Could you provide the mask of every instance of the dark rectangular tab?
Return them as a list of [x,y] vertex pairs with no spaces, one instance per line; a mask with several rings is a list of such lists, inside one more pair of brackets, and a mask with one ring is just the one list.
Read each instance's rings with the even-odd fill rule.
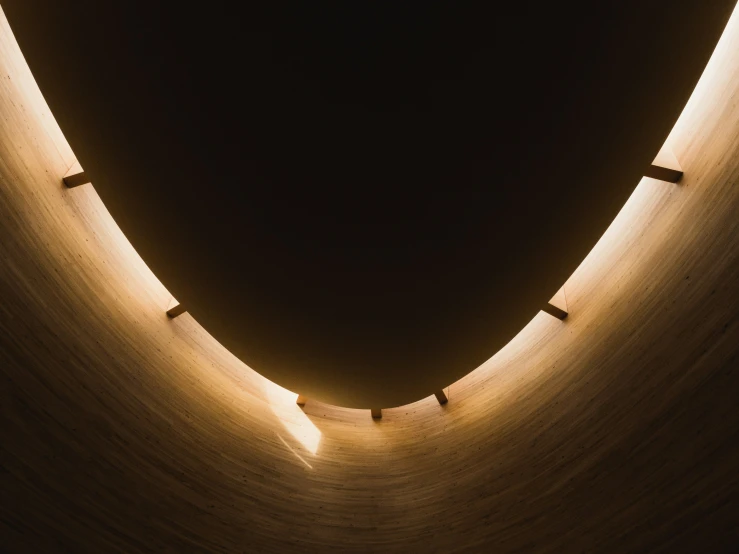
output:
[[72,188],[86,184],[91,182],[84,171],[67,176],[63,178],[63,181],[68,188]]
[[444,405],[448,402],[448,398],[444,391],[442,390],[440,391],[434,393],[434,394],[440,405]]
[[568,310],[566,297],[564,285],[541,310],[563,321],[568,315]]
[[168,309],[167,309],[166,313],[170,318],[174,318],[186,312],[186,308],[176,300],[173,298]]

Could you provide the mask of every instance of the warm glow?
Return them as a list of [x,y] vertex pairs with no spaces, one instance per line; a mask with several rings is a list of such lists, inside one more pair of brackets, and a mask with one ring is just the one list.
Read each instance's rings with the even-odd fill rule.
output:
[[277,435],[280,440],[286,447],[288,449],[301,461],[308,467],[313,470],[313,466],[310,464],[299,454],[285,441],[283,437],[278,434],[279,435]]
[[[264,389],[267,401],[271,409],[285,429],[311,454],[316,455],[321,439],[321,432],[310,419],[296,403],[297,394],[289,391],[264,378]],[[286,445],[295,453],[293,449],[280,437]],[[310,466],[302,457],[298,456],[303,462]]]

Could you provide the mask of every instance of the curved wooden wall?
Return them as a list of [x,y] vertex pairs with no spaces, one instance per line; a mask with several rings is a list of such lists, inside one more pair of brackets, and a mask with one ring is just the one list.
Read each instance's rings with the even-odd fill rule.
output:
[[0,550],[12,552],[372,552],[727,551],[738,545],[739,435],[739,17],[735,14],[694,96],[668,141],[686,173],[679,186],[645,178],[602,240],[566,285],[570,316],[564,323],[541,313],[499,354],[449,389],[450,402],[442,407],[432,398],[384,412],[383,420],[373,421],[366,412],[308,403],[303,412],[292,394],[263,379],[226,352],[186,314],[170,321],[164,314],[171,297],[129,246],[90,185],[66,190],[60,179],[75,161],[33,81],[3,16],[0,32]]

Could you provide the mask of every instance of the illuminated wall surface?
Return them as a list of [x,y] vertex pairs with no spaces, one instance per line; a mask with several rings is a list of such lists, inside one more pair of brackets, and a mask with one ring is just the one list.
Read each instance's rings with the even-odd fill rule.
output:
[[563,322],[540,313],[504,350],[447,390],[450,402],[441,407],[433,397],[384,412],[383,420],[373,421],[366,412],[308,403],[303,410],[295,404],[295,395],[265,380],[226,352],[187,313],[172,321],[164,314],[172,298],[136,254],[89,185],[67,190],[60,179],[76,161],[32,79],[4,17],[0,23],[0,520],[0,552],[52,552],[229,551],[240,552],[541,552],[730,551],[739,544],[739,129],[739,14],[734,15],[697,89],[667,141],[686,173],[678,185],[644,178],[606,234],[566,284],[570,317]]

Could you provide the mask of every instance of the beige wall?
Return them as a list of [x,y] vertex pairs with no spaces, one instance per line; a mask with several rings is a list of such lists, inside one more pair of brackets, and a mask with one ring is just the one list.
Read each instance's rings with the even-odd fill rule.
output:
[[263,379],[224,350],[187,314],[171,321],[164,314],[171,297],[121,234],[90,185],[66,190],[60,179],[75,160],[33,81],[3,16],[0,22],[0,481],[0,551],[169,551],[320,552],[607,551],[715,549],[739,541],[730,500],[739,493],[739,319],[739,15],[735,14],[700,85],[668,140],[686,174],[678,186],[645,178],[596,248],[566,284],[570,316],[564,323],[540,313],[508,346],[480,368],[449,388],[450,402],[442,408],[433,397],[385,412],[382,420],[373,422],[368,413],[310,403],[301,411],[292,394]]

